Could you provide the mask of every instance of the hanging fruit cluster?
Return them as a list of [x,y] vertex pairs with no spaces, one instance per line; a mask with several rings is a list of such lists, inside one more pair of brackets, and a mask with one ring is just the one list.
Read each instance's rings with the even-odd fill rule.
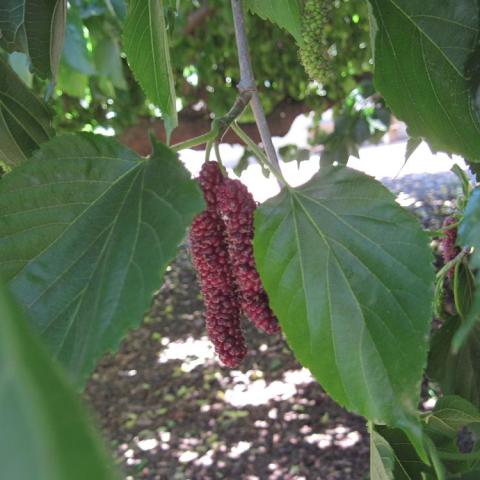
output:
[[190,233],[191,252],[194,266],[197,272],[206,309],[206,318],[207,332],[221,361],[229,367],[237,367],[247,353],[245,342],[240,323],[240,317],[242,312],[260,329],[270,334],[279,332],[278,321],[269,306],[267,294],[264,290],[256,268],[252,244],[254,231],[253,218],[256,204],[252,196],[241,182],[224,177],[216,162],[206,162],[203,166],[198,180],[203,192],[207,207],[205,211],[194,219]]

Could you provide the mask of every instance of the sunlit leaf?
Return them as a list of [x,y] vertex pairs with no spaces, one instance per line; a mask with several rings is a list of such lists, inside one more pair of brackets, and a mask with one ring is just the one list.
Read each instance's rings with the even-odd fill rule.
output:
[[176,97],[172,69],[170,59],[169,42],[164,15],[164,7],[163,0],[130,0],[128,13],[124,28],[124,47],[130,67],[151,102],[157,104],[160,108],[168,135],[177,125]]
[[259,270],[274,310],[278,316],[289,343],[301,363],[310,369],[325,389],[337,402],[377,423],[384,423],[404,429],[423,456],[421,435],[416,416],[423,370],[426,361],[434,277],[428,240],[416,219],[399,206],[392,195],[377,181],[352,169],[340,167],[325,167],[307,184],[297,189],[284,189],[281,194],[261,206],[256,217],[255,252]]
[[265,19],[275,23],[289,32],[296,40],[299,45],[303,44],[302,33],[302,2],[299,0],[246,0],[247,7],[254,13]]

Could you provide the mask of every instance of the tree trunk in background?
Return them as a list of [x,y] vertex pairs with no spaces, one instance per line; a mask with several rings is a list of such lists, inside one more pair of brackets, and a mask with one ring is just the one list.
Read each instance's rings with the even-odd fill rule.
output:
[[[165,130],[161,119],[154,119],[144,118],[137,124],[126,129],[119,137],[120,142],[142,155],[147,155],[151,153],[151,147],[149,137],[150,130],[162,141],[166,141]],[[272,136],[282,137],[287,134],[295,118],[301,114],[307,113],[311,110],[305,103],[287,99],[279,104],[267,117]],[[211,126],[211,120],[206,114],[190,111],[186,113],[179,112],[179,125],[172,135],[172,144],[179,143],[194,137],[199,136],[209,131]],[[241,124],[242,128],[256,143],[260,143],[260,137],[256,126],[254,122]],[[233,144],[241,144],[240,139],[229,129],[222,139],[222,143]],[[205,149],[203,144],[196,149]]]

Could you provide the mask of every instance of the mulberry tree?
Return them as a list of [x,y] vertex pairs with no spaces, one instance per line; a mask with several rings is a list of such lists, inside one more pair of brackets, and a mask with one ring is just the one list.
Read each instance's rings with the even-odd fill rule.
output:
[[[478,432],[480,397],[478,350],[480,307],[480,192],[477,181],[480,158],[478,83],[480,7],[477,0],[335,0],[216,0],[208,3],[161,0],[96,1],[43,1],[7,0],[0,8],[0,371],[0,477],[18,480],[118,479],[71,384],[80,391],[104,353],[115,351],[128,331],[139,326],[179,245],[187,239],[203,296],[206,330],[221,365],[242,369],[249,359],[243,329],[249,319],[258,329],[255,334],[284,336],[294,355],[339,405],[364,417],[370,426],[371,480],[480,478]],[[463,190],[439,231],[426,231],[381,183],[347,165],[364,140],[378,141],[388,125],[390,110],[408,125],[407,157],[423,140],[434,151],[463,157],[469,171],[453,167]],[[321,166],[308,182],[294,188],[284,177],[283,161],[302,160],[306,153],[295,145],[277,151],[271,133],[286,133],[294,116],[315,109],[317,121],[328,106],[334,108],[335,130],[327,136],[313,125],[312,150],[321,152]],[[240,143],[280,187],[280,193],[259,206],[239,179],[221,163],[220,142]],[[206,150],[199,178],[192,178],[180,158],[190,147]],[[236,171],[250,162],[244,155]]]

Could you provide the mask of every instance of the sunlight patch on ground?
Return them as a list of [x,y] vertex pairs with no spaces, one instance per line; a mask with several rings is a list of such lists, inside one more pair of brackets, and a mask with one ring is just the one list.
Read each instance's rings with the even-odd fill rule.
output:
[[229,457],[233,459],[238,459],[242,454],[246,452],[251,448],[252,444],[251,442],[243,441],[239,441],[239,442],[233,445],[230,450],[228,454]]
[[361,440],[361,434],[357,431],[351,431],[342,425],[339,425],[334,428],[327,429],[325,433],[315,433],[305,436],[304,439],[309,444],[317,445],[321,450],[332,446],[344,449],[351,448]]
[[148,451],[156,448],[159,444],[158,440],[154,438],[151,438],[147,439],[139,440],[136,442],[138,447],[143,451]]
[[165,338],[161,342],[167,347],[159,353],[158,362],[162,364],[174,360],[182,360],[183,362],[181,366],[182,371],[189,373],[198,366],[202,365],[208,360],[213,360],[215,357],[214,349],[207,337],[203,337],[199,339],[188,338],[187,340],[179,340],[171,342],[169,341],[164,344]]
[[262,378],[252,380],[251,372],[244,373],[236,371],[231,373],[235,383],[233,387],[226,389],[224,397],[225,401],[236,407],[243,407],[248,405],[255,406],[263,405],[273,400],[278,401],[287,400],[293,397],[297,392],[297,385],[306,384],[313,382],[313,378],[308,370],[304,369],[288,371],[284,373],[283,380],[278,380],[268,383]]

